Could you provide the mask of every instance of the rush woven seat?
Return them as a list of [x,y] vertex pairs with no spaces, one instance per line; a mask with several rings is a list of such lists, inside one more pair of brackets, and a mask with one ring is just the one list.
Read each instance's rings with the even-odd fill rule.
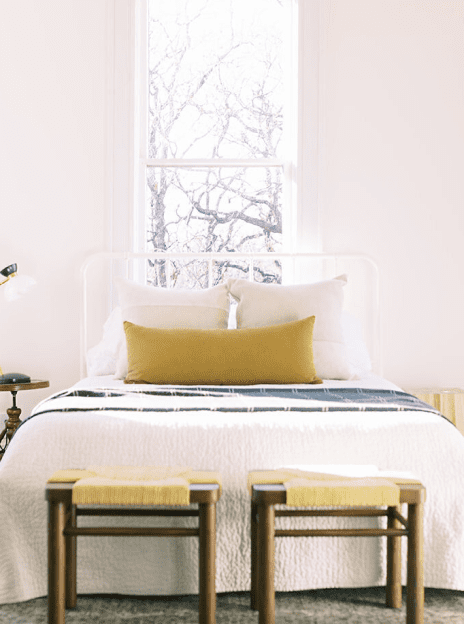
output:
[[[386,603],[388,607],[400,608],[402,599],[401,576],[401,536],[407,537],[407,597],[406,624],[423,624],[424,602],[423,557],[423,504],[425,500],[425,488],[417,479],[387,473],[372,477],[357,478],[327,473],[287,469],[252,471],[248,476],[248,487],[251,498],[251,541],[252,547],[251,570],[251,608],[259,611],[259,624],[275,624],[274,558],[276,537],[345,536],[379,537],[387,535],[387,572]],[[275,517],[290,516],[387,517],[387,528],[293,529],[275,529]],[[408,504],[407,520],[401,513],[401,504]],[[284,505],[299,509],[274,509],[274,505]]]
[[[219,473],[207,471],[195,471],[187,467],[150,466],[146,467],[118,466],[91,466],[85,470],[62,470],[54,473],[46,484],[46,498],[49,510],[48,535],[48,624],[65,624],[65,608],[75,608],[77,600],[76,574],[77,566],[77,536],[158,536],[199,537],[199,624],[215,624],[216,598],[215,583],[216,521],[216,504],[221,494],[221,479]],[[128,527],[124,526],[98,527],[79,527],[76,518],[81,515],[90,516],[155,516],[174,517],[197,516],[199,520],[197,528],[175,527]],[[192,504],[198,504],[198,509],[184,508]]]

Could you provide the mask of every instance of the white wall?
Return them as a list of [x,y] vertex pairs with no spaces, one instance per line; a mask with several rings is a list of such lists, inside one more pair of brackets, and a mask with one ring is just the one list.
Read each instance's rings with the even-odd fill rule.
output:
[[[105,68],[107,44],[106,17],[106,0],[17,0],[10,2],[1,0],[0,8],[0,268],[17,261],[20,272],[34,276],[39,281],[35,291],[20,301],[7,305],[0,300],[0,364],[5,372],[20,371],[40,379],[49,379],[54,392],[78,379],[78,270],[84,258],[90,253],[101,250],[104,244],[105,194]],[[17,403],[26,413],[48,390],[20,392]],[[11,402],[10,394],[0,393],[0,414]]]
[[[464,262],[463,184],[464,146],[464,5],[461,0],[327,0],[321,60],[321,116],[323,123],[320,166],[320,205],[324,249],[368,253],[379,262],[382,274],[383,328],[386,376],[405,386],[464,385],[464,281],[462,277]],[[0,364],[5,371],[15,370],[51,380],[51,392],[74,383],[78,377],[78,270],[85,256],[105,248],[108,213],[106,134],[107,86],[113,84],[108,49],[112,0],[17,0],[0,4],[0,269],[16,260],[21,271],[35,276],[39,283],[35,291],[19,302],[0,306]],[[50,392],[46,390],[20,394],[17,401],[26,414],[35,402]],[[11,399],[0,394],[0,412],[4,412]]]
[[322,97],[325,139],[321,163],[321,226],[325,250],[362,251],[378,260],[382,276],[384,375],[407,387],[464,385],[464,146],[464,3],[460,0],[331,0],[327,5]]

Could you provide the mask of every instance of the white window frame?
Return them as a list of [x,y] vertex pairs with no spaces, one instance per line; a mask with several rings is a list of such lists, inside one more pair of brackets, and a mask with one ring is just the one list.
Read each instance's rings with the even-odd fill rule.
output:
[[[145,184],[145,166],[147,162],[143,149],[140,133],[140,117],[138,85],[145,75],[140,65],[140,40],[146,9],[146,0],[107,0],[108,24],[108,72],[107,95],[108,105],[107,142],[107,188],[108,250],[113,251],[142,251],[140,241],[140,229],[146,226],[141,222],[144,211],[139,204]],[[319,228],[319,168],[321,135],[320,104],[321,94],[320,79],[322,0],[291,0],[293,4],[293,30],[298,33],[298,47],[291,62],[294,81],[298,93],[290,118],[296,123],[291,134],[296,138],[292,147],[292,164],[283,171],[292,208],[290,223],[293,250],[303,252],[321,252],[321,242]],[[237,161],[226,161],[222,166],[237,166]],[[250,161],[246,165],[263,166],[262,162]],[[204,160],[196,160],[189,164],[206,164]]]

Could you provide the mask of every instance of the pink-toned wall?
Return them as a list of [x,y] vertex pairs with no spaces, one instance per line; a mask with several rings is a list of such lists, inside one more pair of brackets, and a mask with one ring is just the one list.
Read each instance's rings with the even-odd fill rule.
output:
[[361,250],[375,258],[380,265],[382,281],[384,375],[400,385],[411,388],[426,385],[442,387],[464,385],[464,3],[460,0],[331,0],[326,18],[326,51],[322,85],[324,144],[322,148],[320,214],[324,245],[327,250]]
[[[78,346],[79,268],[86,255],[101,250],[105,242],[105,198],[106,66],[107,36],[105,0],[49,0],[43,3],[32,0],[17,0],[1,4],[0,40],[0,263],[3,267],[16,261],[20,271],[35,277],[39,283],[35,290],[19,301],[6,305],[0,298],[0,365],[5,372],[20,371],[41,379],[50,379],[52,392],[64,387],[78,379]],[[42,390],[19,393],[18,403],[25,413],[50,391]],[[0,414],[10,403],[9,394],[0,393]]]

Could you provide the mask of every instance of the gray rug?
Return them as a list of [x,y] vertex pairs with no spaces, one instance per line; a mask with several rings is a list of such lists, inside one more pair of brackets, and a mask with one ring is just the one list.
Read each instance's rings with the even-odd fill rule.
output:
[[[401,611],[388,609],[384,606],[385,588],[319,590],[276,594],[276,624],[388,624],[405,623],[405,594]],[[198,600],[195,596],[175,597],[170,596],[150,599],[103,597],[79,597],[76,609],[66,611],[66,624],[198,624]],[[425,613],[424,624],[439,624],[464,623],[464,592],[445,590],[425,589]],[[258,624],[258,614],[249,608],[250,601],[248,593],[218,594],[216,624]],[[47,624],[47,598],[39,598],[26,602],[0,606],[0,623],[5,624]]]

